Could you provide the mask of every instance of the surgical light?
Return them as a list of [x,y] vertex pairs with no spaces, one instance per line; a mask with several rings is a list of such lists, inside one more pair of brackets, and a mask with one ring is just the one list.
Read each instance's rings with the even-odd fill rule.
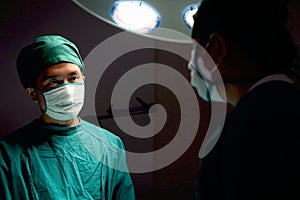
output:
[[100,19],[104,22],[111,25],[133,33],[137,33],[139,35],[152,38],[166,40],[172,42],[190,42],[191,28],[193,25],[193,19],[192,15],[196,12],[200,0],[127,0],[71,0],[84,10]]
[[161,17],[158,11],[153,7],[149,4],[143,1],[139,1],[133,0],[129,1],[125,0],[120,0],[122,1],[116,1],[113,5],[111,11],[111,16],[115,23],[119,25],[121,27],[127,30],[136,32],[141,33],[148,33],[154,31],[160,24]]
[[198,9],[198,5],[197,4],[194,4],[187,6],[183,11],[182,15],[183,21],[187,28],[192,29],[194,22],[193,15],[196,14],[196,13]]

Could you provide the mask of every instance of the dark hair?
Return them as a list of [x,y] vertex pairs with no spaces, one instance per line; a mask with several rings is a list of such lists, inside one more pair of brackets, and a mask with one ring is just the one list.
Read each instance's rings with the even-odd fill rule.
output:
[[216,32],[220,33],[225,39],[234,44],[242,51],[257,63],[269,68],[268,70],[274,72],[286,72],[293,68],[299,67],[299,58],[298,49],[288,29],[288,4],[289,0],[271,0],[253,1],[231,0],[203,0],[200,4],[197,14],[194,16],[195,20],[194,26],[192,32],[192,37],[195,38],[200,37],[202,46],[207,43],[211,33]]

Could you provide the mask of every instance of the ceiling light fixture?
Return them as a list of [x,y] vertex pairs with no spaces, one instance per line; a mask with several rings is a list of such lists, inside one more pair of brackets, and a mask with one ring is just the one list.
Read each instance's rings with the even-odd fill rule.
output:
[[146,37],[165,40],[173,42],[191,42],[190,33],[191,35],[191,28],[193,25],[193,19],[192,17],[193,13],[197,11],[197,6],[200,0],[133,0],[71,0],[77,5],[92,15],[97,17],[106,23],[130,32],[139,34]]
[[187,6],[183,11],[182,15],[183,21],[187,28],[192,29],[194,22],[193,15],[196,14],[196,13],[198,9],[198,5],[197,4],[194,4]]
[[111,9],[111,16],[114,22],[121,27],[127,30],[136,32],[141,33],[148,33],[154,31],[160,24],[161,17],[159,13],[154,7],[147,3],[143,1],[133,0],[119,0],[121,1],[116,1],[113,5]]

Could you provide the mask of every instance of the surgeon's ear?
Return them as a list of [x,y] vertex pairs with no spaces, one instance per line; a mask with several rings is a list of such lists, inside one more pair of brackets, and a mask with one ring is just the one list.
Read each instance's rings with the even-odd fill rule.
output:
[[83,74],[82,77],[83,81],[87,80],[86,79],[86,78]]
[[36,103],[38,103],[37,94],[34,88],[26,88],[25,90],[27,95],[28,95],[30,99],[34,101]]
[[209,53],[211,57],[217,65],[223,62],[228,53],[227,46],[225,41],[223,37],[219,33],[215,32],[210,35],[210,39],[206,47],[207,52]]

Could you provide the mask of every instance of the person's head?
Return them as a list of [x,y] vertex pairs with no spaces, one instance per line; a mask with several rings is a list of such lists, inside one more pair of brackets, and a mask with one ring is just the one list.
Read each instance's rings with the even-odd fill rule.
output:
[[[191,73],[191,83],[196,88],[198,93],[204,100],[215,101],[226,101],[234,105],[243,94],[247,93],[248,89],[258,80],[268,75],[281,73],[298,75],[299,71],[299,58],[298,49],[288,29],[288,4],[289,0],[266,0],[257,2],[236,0],[201,0],[197,12],[194,16],[194,23],[191,35],[195,42],[196,47],[199,43],[206,51],[195,51],[202,48],[194,48],[189,66]],[[205,74],[211,73],[210,77],[217,77],[207,81]],[[207,63],[202,61],[213,59],[214,63]],[[225,83],[226,95],[224,88],[222,83]]]
[[294,42],[288,29],[288,0],[266,0],[254,2],[252,1],[230,0],[202,0],[199,5],[199,8],[195,16],[195,20],[192,32],[192,38],[199,42],[208,52],[218,66],[224,82],[233,82],[254,81],[265,75],[279,73],[289,73],[293,67],[297,67],[299,60],[299,56],[297,47]]
[[21,50],[17,58],[17,69],[20,80],[28,96],[35,102],[39,104],[42,112],[42,117],[45,121],[54,122],[61,121],[66,122],[76,118],[83,105],[84,93],[84,82],[85,78],[83,75],[84,65],[78,49],[75,44],[63,37],[55,35],[51,35],[47,36],[41,36],[37,38],[30,44]]

